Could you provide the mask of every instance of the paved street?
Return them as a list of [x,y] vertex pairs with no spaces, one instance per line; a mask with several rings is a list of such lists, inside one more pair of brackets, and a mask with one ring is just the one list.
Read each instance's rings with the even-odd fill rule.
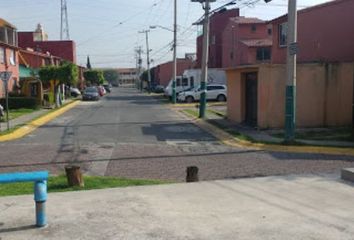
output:
[[111,94],[97,102],[83,102],[74,108],[48,124],[41,127],[24,138],[20,140],[0,144],[0,172],[23,170],[47,169],[54,173],[62,173],[64,165],[73,163],[81,165],[87,174],[117,176],[133,178],[143,178],[164,179],[184,181],[186,166],[195,165],[200,168],[200,179],[204,180],[260,176],[311,173],[336,173],[343,167],[354,167],[354,157],[316,154],[282,153],[228,147],[221,144],[214,137],[195,126],[180,114],[172,110],[152,97],[144,95],[133,89],[121,89],[115,88]]

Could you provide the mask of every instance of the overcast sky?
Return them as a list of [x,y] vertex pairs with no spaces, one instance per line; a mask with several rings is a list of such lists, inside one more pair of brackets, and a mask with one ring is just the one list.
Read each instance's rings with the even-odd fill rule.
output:
[[[173,0],[132,0],[128,1],[118,0],[67,0],[70,35],[71,40],[75,41],[77,45],[78,63],[82,65],[86,65],[86,58],[89,54],[93,67],[135,67],[135,58],[134,49],[138,46],[142,46],[145,50],[145,35],[137,32],[149,28],[150,25],[161,25],[172,29],[173,21]],[[50,40],[57,40],[60,36],[60,0],[0,0],[0,17],[15,25],[19,31],[33,31],[40,22],[48,34]],[[195,40],[199,29],[191,24],[202,15],[203,11],[199,3],[193,3],[189,0],[178,0],[178,22],[179,28],[178,39],[178,57],[184,57],[185,53],[195,52]],[[274,0],[270,3],[266,4],[261,0],[254,4],[246,5],[245,2],[253,2],[257,0],[238,0],[238,5],[241,10],[241,15],[248,17],[257,17],[264,20],[269,20],[287,13],[287,0]],[[169,44],[173,37],[171,32],[160,29],[155,29],[150,32],[149,36],[152,59],[154,60],[153,65],[168,61],[173,57]],[[328,0],[298,0],[298,9],[330,1]],[[226,3],[231,0],[218,0],[211,5],[213,9]]]

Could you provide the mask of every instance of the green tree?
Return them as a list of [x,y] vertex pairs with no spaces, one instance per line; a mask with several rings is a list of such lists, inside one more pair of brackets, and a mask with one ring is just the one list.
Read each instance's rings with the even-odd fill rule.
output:
[[105,80],[112,84],[118,84],[119,79],[119,75],[117,71],[113,69],[107,69],[102,71],[104,72],[103,73]]
[[54,85],[54,95],[56,107],[60,106],[59,101],[59,93],[58,89],[60,84],[65,84],[69,86],[72,86],[77,84],[78,78],[78,68],[75,64],[67,62],[65,62],[60,66],[52,66],[54,65],[46,66],[42,67],[39,71],[39,75],[42,82],[45,83],[50,83],[50,81],[53,81]]
[[86,65],[87,69],[91,70],[92,68],[90,61],[90,59],[88,55],[87,58],[87,64]]
[[99,85],[104,83],[105,81],[105,79],[103,75],[103,72],[99,70],[89,70],[85,72],[84,73],[84,77],[87,83],[88,83],[92,85]]

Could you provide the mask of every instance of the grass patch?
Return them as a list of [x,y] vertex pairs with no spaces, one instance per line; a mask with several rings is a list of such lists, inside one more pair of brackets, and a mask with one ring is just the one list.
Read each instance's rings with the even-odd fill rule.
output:
[[[38,111],[38,109],[32,109],[20,108],[22,109],[18,109],[10,110],[9,113],[9,120],[12,120],[21,116],[32,113],[36,111]],[[5,111],[5,115],[0,121],[2,122],[6,122],[6,113]]]
[[211,114],[224,118],[226,117],[226,114],[222,112],[212,109],[207,109],[207,111],[210,115]]
[[[91,176],[84,176],[85,187],[81,188],[79,187],[67,187],[67,180],[65,175],[51,176],[48,181],[48,192],[58,192],[77,191],[97,189],[112,188],[134,186],[139,186],[150,185],[165,184],[170,182],[158,180],[130,179],[109,177]],[[33,194],[33,182],[25,182],[23,183],[0,184],[0,196],[10,196],[28,194]]]
[[199,117],[199,112],[193,109],[183,109],[185,110],[181,110],[188,115],[192,116],[193,117]]
[[[18,125],[12,128],[9,129],[11,130],[5,130],[0,132],[0,136],[6,135],[11,133],[22,127],[26,125],[27,124],[21,124],[19,125]],[[7,129],[7,128],[6,126],[2,127]]]
[[[331,129],[321,130],[310,130],[306,131],[296,132],[295,138],[297,139],[310,140],[331,141],[353,141],[352,133],[350,128],[329,128]],[[284,133],[279,133],[275,134],[272,134],[272,136],[280,138],[284,138]]]

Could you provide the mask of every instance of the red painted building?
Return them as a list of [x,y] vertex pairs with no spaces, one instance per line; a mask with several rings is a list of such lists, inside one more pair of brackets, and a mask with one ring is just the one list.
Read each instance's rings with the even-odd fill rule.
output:
[[[156,84],[159,85],[166,87],[171,79],[172,79],[173,69],[173,62],[171,61],[159,65],[155,67],[154,78]],[[185,70],[190,69],[194,67],[195,63],[192,59],[186,58],[179,58],[181,59],[177,59],[177,76],[178,76],[182,75]]]
[[[210,29],[209,34],[210,38],[209,45],[209,61],[208,66],[211,68],[221,68],[223,59],[222,53],[223,43],[222,39],[223,33],[230,19],[231,18],[239,16],[239,9],[231,9],[229,10],[223,9],[218,12],[214,13],[210,18]],[[201,35],[197,37],[197,59],[196,68],[201,68],[202,50],[203,45],[202,42],[203,37]],[[200,25],[202,22],[200,20]]]
[[43,30],[42,26],[39,24],[37,28],[34,32],[18,32],[18,46],[25,49],[27,48],[31,48],[38,52],[44,53],[49,52],[53,55],[64,59],[71,62],[76,63],[76,46],[74,41],[69,40],[61,41],[63,40],[53,41],[48,41],[47,34]]
[[[298,45],[299,51],[297,56],[298,62],[343,62],[354,61],[354,0],[337,0],[318,5],[298,11]],[[273,34],[272,63],[286,63],[286,43],[287,14],[269,22],[273,25]]]
[[[17,89],[19,81],[19,63],[17,41],[17,36],[16,27],[12,25],[4,20],[0,18],[0,72],[7,71],[12,73],[11,77],[8,82],[8,91],[18,90]],[[3,98],[5,95],[5,86],[1,80],[0,82],[0,98]]]
[[266,22],[256,18],[248,18],[240,16],[241,17],[230,18],[224,31],[222,37],[222,67],[224,68],[237,67],[235,66],[254,64],[262,62],[270,61],[271,56],[272,36],[271,24],[270,27]]

